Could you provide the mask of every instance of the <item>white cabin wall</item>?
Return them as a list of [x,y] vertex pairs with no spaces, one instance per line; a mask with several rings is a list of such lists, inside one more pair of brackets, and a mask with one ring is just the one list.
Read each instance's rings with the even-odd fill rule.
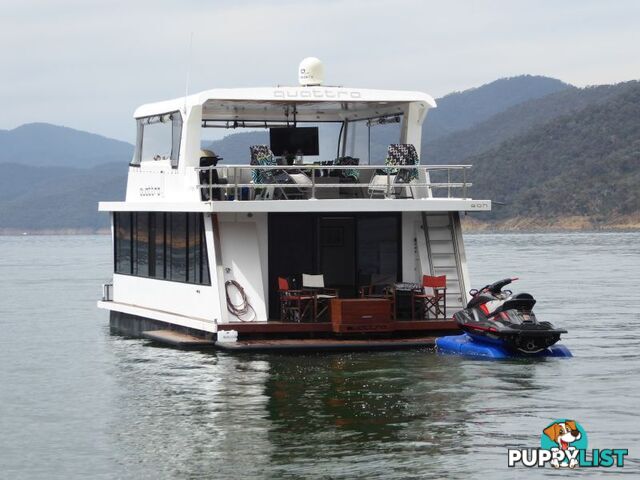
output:
[[[219,219],[221,254],[224,269],[225,281],[234,280],[242,286],[255,313],[255,317],[248,316],[244,321],[268,321],[267,313],[264,276],[261,257],[266,258],[262,253],[256,220],[253,215],[246,214],[220,214]],[[228,322],[240,320],[228,314]]]
[[275,286],[270,286],[269,283],[268,255],[269,251],[268,236],[268,213],[260,213],[256,214],[253,214],[256,223],[260,256],[260,266],[262,273],[264,299],[268,302],[269,294],[269,288],[275,288]]
[[[421,103],[412,102],[405,109],[403,117],[403,121],[401,127],[401,143],[413,144],[420,159],[422,164],[427,163],[422,160],[421,152],[422,126],[428,110],[427,106]],[[418,198],[431,197],[431,189],[426,187],[411,187],[414,198]],[[419,169],[419,183],[429,183],[429,174]]]
[[413,144],[416,149],[418,156],[420,156],[421,152],[422,125],[428,109],[425,105],[421,103],[414,102],[409,104],[404,110],[403,120],[401,127],[401,138],[399,142]]
[[183,127],[178,170],[183,172],[194,167],[198,167],[200,158],[201,142],[202,106],[198,105],[189,108],[185,118],[183,118]]
[[462,279],[461,289],[462,299],[465,305],[472,299],[468,292],[471,288],[471,282],[468,269],[467,261],[462,229],[460,215],[459,211],[452,214],[452,220],[456,244],[456,247],[458,251],[460,266],[460,272]]
[[172,168],[170,160],[148,161],[142,161],[138,167],[129,167],[126,195],[126,201],[155,203],[159,201],[178,202],[200,202],[200,193],[197,187],[199,180],[195,167],[199,166],[202,110],[202,106],[194,106],[188,109],[186,117],[183,111],[183,126],[179,154],[178,168]]
[[167,312],[197,319],[215,322],[219,320],[219,303],[217,299],[217,289],[215,285],[209,286],[139,277],[130,275],[113,274],[113,300],[118,303]]

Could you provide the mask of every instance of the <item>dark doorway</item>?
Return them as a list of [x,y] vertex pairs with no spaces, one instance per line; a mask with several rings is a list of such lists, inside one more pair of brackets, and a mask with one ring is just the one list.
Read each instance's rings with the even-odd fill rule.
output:
[[373,278],[383,278],[390,283],[401,280],[401,217],[399,213],[335,213],[269,213],[269,273],[268,277],[269,307],[269,319],[279,319],[279,301],[277,289],[277,277],[288,277],[293,288],[301,288],[301,273],[324,274],[325,286],[338,289],[342,298],[356,297],[360,286],[369,284]]
[[356,263],[357,253],[355,248],[356,242],[356,218],[352,216],[348,217],[323,217],[319,218],[318,252],[319,264],[318,272],[324,275],[325,286],[338,289],[342,297],[356,297]]

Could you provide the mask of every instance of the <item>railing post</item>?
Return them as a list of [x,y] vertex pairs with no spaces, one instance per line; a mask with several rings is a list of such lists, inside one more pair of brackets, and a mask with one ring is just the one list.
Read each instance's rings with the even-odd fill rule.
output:
[[465,167],[463,167],[463,198],[467,199],[467,185],[466,176],[467,168]]
[[387,176],[387,185],[385,193],[385,198],[390,198],[391,194],[391,181],[390,172],[388,168],[386,172]]
[[451,175],[450,177],[451,168],[447,168],[447,186],[448,198],[451,198]]
[[316,172],[315,165],[312,165],[311,173],[312,179],[311,177],[312,182],[311,193],[311,199],[315,200],[316,198],[315,194],[316,186]]
[[208,194],[208,199],[210,202],[213,201],[212,192],[212,170],[210,166],[209,169],[209,173],[208,190],[209,196]]
[[233,177],[234,181],[234,200],[239,200],[238,191],[237,171],[237,167],[234,167]]

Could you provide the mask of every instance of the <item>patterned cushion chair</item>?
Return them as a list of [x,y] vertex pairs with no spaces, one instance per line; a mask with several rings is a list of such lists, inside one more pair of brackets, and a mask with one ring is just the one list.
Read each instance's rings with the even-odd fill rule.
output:
[[[385,161],[387,168],[383,168],[376,171],[369,185],[369,193],[372,198],[375,195],[386,195],[388,186],[387,181],[391,184],[392,189],[391,193],[396,196],[398,184],[406,184],[418,178],[418,169],[400,169],[391,167],[398,166],[419,165],[419,159],[415,147],[411,144],[391,144],[388,148],[388,152]],[[388,174],[390,178],[387,179]]]
[[[390,166],[400,166],[419,165],[419,159],[415,148],[413,144],[391,144],[388,148],[387,156],[385,161],[385,165]],[[397,175],[395,179],[396,183],[407,183],[418,178],[418,169],[384,169],[392,173]]]
[[[339,176],[343,179],[347,179],[351,181],[358,182],[359,178],[359,171],[356,169],[339,169]],[[340,166],[359,166],[359,160],[360,159],[348,156],[343,157],[338,157],[335,161],[335,165]]]
[[[277,165],[276,159],[273,153],[270,149],[268,145],[254,145],[250,147],[250,165],[273,166]],[[264,184],[277,183],[276,180],[277,170],[257,169],[252,169],[251,173],[252,177],[252,182],[256,184]]]

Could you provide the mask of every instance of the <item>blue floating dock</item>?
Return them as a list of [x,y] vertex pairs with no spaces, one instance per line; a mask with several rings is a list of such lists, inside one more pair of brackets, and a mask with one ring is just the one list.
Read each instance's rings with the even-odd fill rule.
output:
[[570,351],[566,346],[556,344],[543,351],[533,354],[517,354],[507,350],[499,346],[486,344],[473,341],[466,333],[461,335],[440,337],[436,339],[436,347],[439,353],[450,354],[491,359],[528,358],[545,357],[573,357]]

